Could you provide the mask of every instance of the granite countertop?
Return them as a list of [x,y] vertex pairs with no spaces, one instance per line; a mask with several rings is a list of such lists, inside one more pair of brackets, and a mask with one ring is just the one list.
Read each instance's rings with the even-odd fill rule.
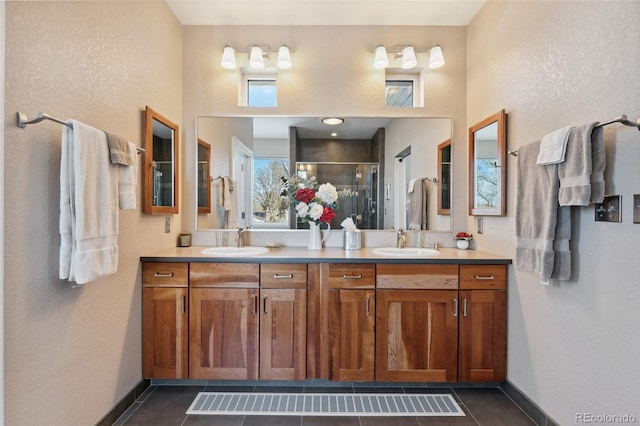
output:
[[345,250],[341,248],[331,247],[318,250],[309,250],[305,247],[292,247],[270,248],[267,253],[256,255],[215,256],[203,254],[204,246],[194,246],[190,247],[179,247],[159,252],[141,256],[141,261],[146,262],[227,262],[231,263],[242,262],[278,263],[286,262],[291,263],[385,263],[423,263],[446,264],[509,264],[513,261],[509,258],[477,250],[462,250],[455,248],[440,248],[440,254],[435,256],[405,257],[390,255],[383,256],[374,253],[374,248],[364,248],[360,250]]

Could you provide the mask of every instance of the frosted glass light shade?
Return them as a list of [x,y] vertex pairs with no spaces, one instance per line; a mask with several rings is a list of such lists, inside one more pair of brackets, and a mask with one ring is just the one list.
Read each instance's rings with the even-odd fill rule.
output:
[[404,69],[409,69],[414,67],[417,65],[417,61],[414,49],[412,46],[406,46],[402,51],[402,60],[401,67]]
[[249,63],[250,68],[257,69],[263,69],[265,66],[264,61],[263,52],[261,48],[257,46],[253,46],[251,49]]
[[437,43],[430,51],[429,64],[429,68],[434,69],[442,67],[445,63],[441,48]]
[[386,68],[389,64],[389,62],[386,50],[384,46],[381,45],[376,48],[374,60],[373,67],[377,69],[381,69]]
[[284,69],[288,69],[292,67],[292,62],[289,48],[285,45],[283,45],[279,48],[277,60],[277,64],[278,68]]
[[234,49],[230,46],[226,46],[223,51],[222,59],[221,62],[221,66],[226,69],[235,69],[236,67],[236,62],[235,53]]

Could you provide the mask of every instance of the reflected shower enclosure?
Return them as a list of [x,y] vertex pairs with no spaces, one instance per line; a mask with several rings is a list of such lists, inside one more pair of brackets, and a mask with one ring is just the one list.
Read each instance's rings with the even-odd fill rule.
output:
[[[379,225],[379,204],[378,200],[379,176],[379,163],[349,163],[327,162],[297,162],[296,167],[296,173],[299,177],[308,179],[314,177],[318,183],[330,183],[335,186],[338,193],[338,206],[335,212],[336,216],[330,224],[332,229],[341,229],[340,223],[349,216],[359,229],[382,229]],[[296,229],[305,229],[310,226],[299,219],[296,223]]]

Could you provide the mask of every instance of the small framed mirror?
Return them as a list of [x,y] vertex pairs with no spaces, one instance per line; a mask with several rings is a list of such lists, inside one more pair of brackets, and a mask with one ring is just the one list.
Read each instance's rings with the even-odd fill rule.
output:
[[143,174],[143,212],[151,214],[177,214],[179,210],[178,204],[179,184],[178,179],[179,126],[147,106],[145,110],[143,125],[144,165]]
[[197,199],[198,213],[211,213],[211,188],[210,161],[211,145],[201,139],[198,139],[197,164]]
[[507,116],[504,109],[469,128],[469,215],[484,216],[504,216],[506,212],[506,177],[507,173],[506,166],[507,144],[506,136]]

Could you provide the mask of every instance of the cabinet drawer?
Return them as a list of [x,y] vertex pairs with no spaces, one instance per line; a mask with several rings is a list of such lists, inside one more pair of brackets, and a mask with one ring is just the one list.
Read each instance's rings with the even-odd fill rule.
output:
[[190,271],[189,275],[191,288],[192,287],[258,288],[259,284],[259,264],[255,263],[191,263]]
[[262,264],[260,267],[260,286],[263,288],[307,288],[307,264]]
[[506,289],[506,277],[507,265],[460,265],[460,289]]
[[329,282],[330,288],[356,289],[361,288],[375,288],[375,281],[376,269],[374,264],[331,264],[329,267]]
[[142,281],[144,286],[153,287],[188,287],[188,263],[174,263],[168,262],[164,263],[144,262],[142,265]]
[[437,265],[415,264],[377,264],[377,269],[376,288],[385,289],[458,289],[458,265]]

